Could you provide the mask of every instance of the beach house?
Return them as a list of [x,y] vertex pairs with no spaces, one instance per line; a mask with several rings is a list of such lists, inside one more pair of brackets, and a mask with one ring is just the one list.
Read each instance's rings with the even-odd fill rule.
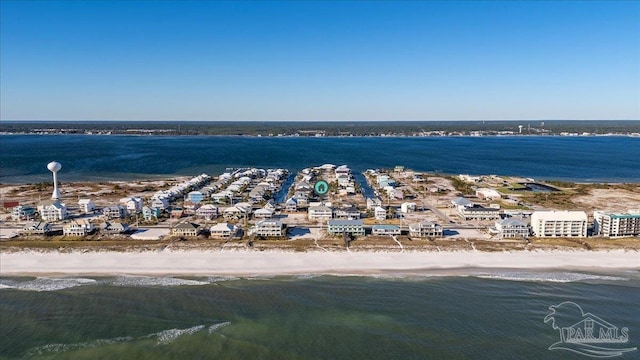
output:
[[95,228],[92,222],[88,220],[75,220],[63,226],[63,235],[68,236],[84,236],[94,231]]
[[86,214],[93,213],[96,209],[95,205],[91,199],[83,198],[78,201],[78,204],[81,211]]
[[495,222],[495,227],[498,233],[501,238],[525,238],[529,236],[530,231],[528,225],[522,221],[518,219],[514,218],[506,218]]
[[46,201],[38,206],[38,211],[42,220],[47,221],[60,221],[66,219],[68,215],[66,205],[57,201]]
[[377,206],[374,210],[374,218],[379,221],[384,221],[387,217],[387,210],[384,208],[380,206]]
[[160,208],[145,206],[144,206],[142,210],[142,214],[145,221],[149,221],[156,220],[160,217],[161,213],[162,212]]
[[396,225],[381,224],[377,224],[372,226],[372,234],[375,235],[400,235],[401,231],[400,227]]
[[110,234],[121,234],[126,232],[129,228],[128,224],[123,223],[119,222],[110,222],[108,221],[103,223],[99,226],[99,230],[101,233]]
[[102,209],[102,216],[108,219],[113,219],[124,218],[127,214],[127,210],[125,206],[121,205],[112,205],[114,206],[109,206]]
[[30,206],[22,205],[17,205],[12,208],[12,212],[11,216],[12,220],[16,221],[25,220],[31,220],[35,219],[37,211],[36,209]]
[[204,198],[204,193],[200,191],[192,191],[187,194],[187,201],[189,201],[195,203],[200,203]]
[[210,220],[216,218],[218,215],[218,209],[215,205],[209,204],[205,204],[201,206],[196,210],[196,215],[199,217],[206,218],[204,219]]
[[210,227],[210,238],[219,238],[226,239],[231,237],[236,234],[237,228],[235,225],[229,223],[223,222],[225,223],[219,223],[214,225]]
[[171,228],[171,235],[175,236],[190,237],[196,237],[198,234],[198,225],[190,223],[191,222],[183,222],[185,223],[180,223]]
[[134,213],[138,213],[142,211],[143,204],[143,200],[141,198],[137,197],[130,197],[128,198],[124,198],[120,199],[120,203],[124,205],[129,212]]
[[285,235],[284,230],[284,225],[281,221],[273,219],[266,219],[256,223],[255,227],[251,229],[250,233],[254,234],[257,236],[268,238],[281,237]]
[[358,219],[362,216],[361,215],[360,211],[353,205],[348,205],[343,207],[337,208],[334,211],[333,217],[337,219]]
[[298,210],[297,201],[295,198],[291,197],[285,202],[285,211],[290,212],[295,212]]
[[328,220],[332,218],[333,213],[331,208],[327,206],[321,205],[317,206],[310,206],[308,209],[308,218],[311,220]]
[[51,223],[43,222],[29,222],[24,225],[20,232],[21,234],[28,235],[45,235],[52,231]]
[[442,226],[441,226],[436,223],[427,221],[415,223],[409,225],[409,235],[412,237],[443,237],[443,230]]
[[262,208],[257,210],[254,212],[254,217],[258,219],[264,219],[273,217],[274,211],[266,208]]

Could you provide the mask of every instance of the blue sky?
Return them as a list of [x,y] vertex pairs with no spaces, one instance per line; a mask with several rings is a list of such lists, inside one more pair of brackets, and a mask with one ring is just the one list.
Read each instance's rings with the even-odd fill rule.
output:
[[640,119],[640,1],[428,2],[330,2],[103,1],[5,1],[0,1],[0,119],[8,120],[454,120],[565,119]]

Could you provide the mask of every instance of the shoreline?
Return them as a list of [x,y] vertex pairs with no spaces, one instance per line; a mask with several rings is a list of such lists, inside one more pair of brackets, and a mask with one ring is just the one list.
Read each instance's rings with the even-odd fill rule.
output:
[[315,274],[338,275],[370,275],[395,273],[461,271],[476,269],[500,269],[537,270],[554,269],[595,271],[640,270],[640,254],[636,251],[617,250],[605,251],[536,251],[502,252],[459,251],[439,252],[326,252],[314,251],[304,252],[227,250],[219,251],[183,251],[166,250],[159,252],[75,252],[63,253],[56,251],[41,252],[25,251],[10,253],[0,253],[0,276],[84,275],[89,276],[129,275],[162,275],[199,276],[214,275],[237,276],[269,276]]

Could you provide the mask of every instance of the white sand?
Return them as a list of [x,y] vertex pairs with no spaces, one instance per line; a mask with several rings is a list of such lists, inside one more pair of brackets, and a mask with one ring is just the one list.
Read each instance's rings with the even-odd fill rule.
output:
[[485,268],[546,269],[553,268],[578,269],[640,269],[640,252],[619,250],[606,252],[584,251],[523,252],[403,252],[309,252],[303,253],[276,251],[176,251],[122,253],[118,252],[87,252],[83,253],[33,252],[0,253],[0,274],[4,276],[13,275],[71,274],[104,275],[127,274],[150,275],[257,275],[300,274],[373,273],[385,271],[415,271],[432,269]]

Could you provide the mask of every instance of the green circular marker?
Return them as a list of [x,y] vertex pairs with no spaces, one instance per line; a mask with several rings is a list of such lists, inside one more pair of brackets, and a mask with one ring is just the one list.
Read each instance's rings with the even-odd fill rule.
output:
[[314,186],[314,192],[318,195],[325,195],[329,190],[329,185],[326,181],[323,180],[317,181]]

